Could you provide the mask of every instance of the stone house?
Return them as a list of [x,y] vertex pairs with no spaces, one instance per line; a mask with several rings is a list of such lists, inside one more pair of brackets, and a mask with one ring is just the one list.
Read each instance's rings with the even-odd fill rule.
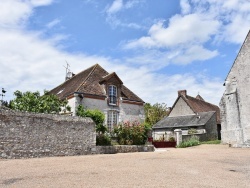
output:
[[109,73],[105,70],[98,64],[97,64],[79,73],[68,78],[65,82],[51,90],[50,93],[57,95],[61,99],[66,99],[68,103],[71,108],[72,114],[75,115],[78,105],[82,105],[88,109],[98,109],[105,113],[105,123],[108,129],[108,130],[112,130],[114,125],[116,125],[120,122],[125,121],[140,121],[144,120],[144,101],[135,94],[125,86],[121,80],[115,72]]
[[[182,90],[178,91],[178,96],[176,100],[173,105],[168,117],[167,116],[163,122],[158,122],[161,124],[165,122],[170,124],[169,125],[165,124],[165,126],[161,125],[161,127],[170,127],[171,129],[179,127],[181,127],[184,136],[187,133],[188,129],[193,128],[204,129],[206,130],[202,132],[207,135],[202,136],[203,141],[205,138],[208,140],[220,139],[220,132],[221,128],[220,121],[220,110],[218,106],[212,104],[207,102],[199,95],[198,94],[195,98],[191,96],[187,95],[187,91],[185,90]],[[207,122],[211,119],[208,119],[208,115],[201,114],[204,112],[211,112],[209,117],[212,118],[212,114],[216,115],[215,116],[216,121],[213,121]],[[156,135],[158,134],[162,134],[162,131],[157,131],[160,129],[154,129],[154,128],[157,128],[157,124],[153,127],[155,136]],[[199,117],[203,119],[198,120],[200,121],[194,122],[193,119],[194,117]],[[208,125],[211,126],[208,130]],[[201,125],[200,122],[204,122]]]
[[187,115],[170,117],[166,117],[161,120],[154,125],[153,128],[153,136],[154,140],[169,140],[169,138],[174,136],[174,130],[179,129],[183,130],[182,131],[182,140],[186,140],[192,136],[193,135],[198,136],[200,141],[214,140],[217,139],[217,129],[215,125],[216,125],[216,113],[215,111],[212,111],[208,112],[201,112],[197,114],[193,115]]
[[223,95],[220,102],[221,113],[222,137],[222,142],[232,144],[236,147],[246,146],[250,146],[250,89],[250,30],[229,72],[226,78],[224,86],[226,87]]

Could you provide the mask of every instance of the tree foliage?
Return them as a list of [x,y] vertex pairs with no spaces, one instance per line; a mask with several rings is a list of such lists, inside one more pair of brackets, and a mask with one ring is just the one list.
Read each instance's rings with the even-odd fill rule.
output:
[[165,103],[159,104],[161,103],[157,103],[153,105],[149,104],[151,103],[147,103],[144,105],[145,117],[145,122],[152,126],[156,123],[162,119],[166,116],[168,116],[169,112],[167,105]]
[[56,95],[50,94],[45,89],[44,93],[45,94],[41,96],[39,91],[33,92],[30,91],[24,92],[18,90],[14,92],[15,99],[11,101],[10,102],[9,106],[11,109],[23,111],[39,113],[58,113],[62,111],[62,110],[69,111],[70,111],[70,107],[67,105],[67,101],[65,100],[63,101],[59,99]]
[[96,126],[96,129],[97,133],[102,133],[104,134],[107,130],[107,129],[104,125],[105,116],[100,110],[94,109],[85,109],[84,106],[80,105],[77,108],[76,115],[82,117],[88,117],[93,118],[91,119],[95,122]]

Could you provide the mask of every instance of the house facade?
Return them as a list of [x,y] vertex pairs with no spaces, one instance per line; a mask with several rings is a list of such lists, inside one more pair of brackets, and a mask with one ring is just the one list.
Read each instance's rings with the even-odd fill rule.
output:
[[51,94],[55,94],[61,99],[66,99],[71,109],[73,115],[76,115],[76,110],[79,105],[83,105],[87,109],[98,109],[105,114],[105,123],[108,129],[108,130],[112,130],[114,126],[123,121],[144,121],[144,101],[135,94],[125,86],[121,80],[115,72],[109,73],[105,70],[98,64],[93,66],[69,78],[63,83],[50,91]]
[[250,146],[250,111],[250,58],[250,32],[249,32],[229,72],[225,81],[225,91],[221,99],[220,104],[221,111],[222,139],[222,143],[229,143],[235,146]]
[[[203,141],[205,139],[209,140],[220,139],[220,129],[221,131],[220,122],[220,110],[218,106],[212,104],[207,102],[199,95],[194,97],[187,95],[187,90],[179,90],[178,93],[178,97],[173,105],[171,110],[169,116],[163,119],[163,122],[159,121],[157,124],[153,126],[155,136],[156,140],[157,134],[163,134],[160,132],[168,130],[173,129],[181,128],[183,135],[187,134],[188,129],[196,129],[200,134],[204,128],[204,130],[201,136]],[[211,116],[209,120],[207,114],[205,119],[202,119],[204,114],[204,112],[209,112]],[[210,121],[211,117],[213,113],[216,121]],[[195,122],[192,118],[197,117],[199,121]],[[162,129],[157,126],[158,123],[162,124],[161,125]],[[209,127],[206,125],[209,124]],[[199,122],[203,122],[202,124]]]
[[216,125],[216,113],[215,111],[212,111],[208,112],[201,112],[194,115],[188,115],[178,116],[166,117],[161,120],[158,122],[153,126],[153,136],[154,140],[164,140],[168,141],[170,137],[174,137],[174,130],[179,129],[183,130],[182,131],[182,140],[184,141],[188,139],[192,136],[194,135],[198,137],[200,141],[214,140],[217,139],[217,129],[215,125]]

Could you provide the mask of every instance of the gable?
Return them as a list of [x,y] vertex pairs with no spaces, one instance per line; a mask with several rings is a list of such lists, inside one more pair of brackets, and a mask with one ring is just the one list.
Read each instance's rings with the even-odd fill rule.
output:
[[98,64],[95,65],[77,74],[70,79],[66,81],[60,85],[50,91],[49,93],[57,95],[60,99],[65,99],[73,95],[74,93],[83,94],[83,96],[89,96],[106,97],[107,93],[107,85],[105,84],[112,84],[116,85],[119,89],[119,90],[124,100],[136,101],[141,103],[145,102],[141,99],[135,94],[133,92],[123,85],[123,83],[116,73],[114,72],[110,74]]
[[249,31],[245,39],[245,40],[242,45],[238,54],[226,78],[226,80],[229,80],[233,78],[237,75],[239,75],[239,72],[237,71],[242,70],[244,72],[249,73],[250,59],[250,31]]
[[178,91],[178,97],[173,106],[169,116],[176,116],[192,114],[196,114],[200,112],[203,112],[216,111],[216,115],[217,123],[220,124],[220,110],[218,106],[212,104],[207,102],[199,95],[199,96],[195,98],[188,95],[187,94],[186,90],[182,90]]
[[169,115],[171,117],[185,115],[195,114],[194,112],[182,97],[178,97],[178,98],[171,111]]
[[113,83],[114,85],[118,85],[123,84],[123,83],[120,78],[119,78],[115,72],[112,73],[108,75],[103,77],[99,82],[100,84],[107,83]]

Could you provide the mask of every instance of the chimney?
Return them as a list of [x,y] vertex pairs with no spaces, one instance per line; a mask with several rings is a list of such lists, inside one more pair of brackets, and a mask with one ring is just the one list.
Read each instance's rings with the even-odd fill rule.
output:
[[179,90],[178,92],[178,96],[182,95],[182,96],[186,97],[187,91],[185,90]]

